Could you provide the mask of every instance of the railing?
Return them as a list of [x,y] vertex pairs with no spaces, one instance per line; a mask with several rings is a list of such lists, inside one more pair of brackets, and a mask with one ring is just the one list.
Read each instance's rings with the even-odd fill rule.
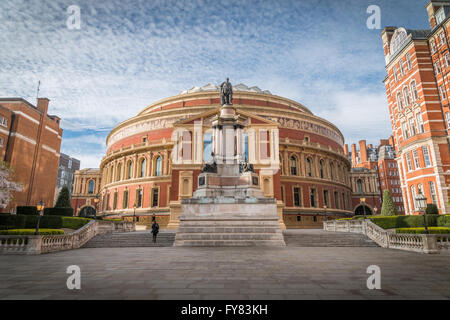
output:
[[425,253],[439,253],[441,250],[450,248],[450,235],[434,234],[401,234],[391,233],[385,230],[368,220],[332,220],[332,221],[323,221],[324,230],[339,232],[347,232],[364,234],[380,246],[384,248],[388,248]]
[[23,235],[13,236],[8,235],[0,236],[0,254],[37,254],[54,252],[59,251],[75,249],[79,248],[96,235],[113,232],[128,232],[136,230],[132,222],[116,222],[97,220],[92,220],[84,226],[71,234],[63,235],[21,236]]

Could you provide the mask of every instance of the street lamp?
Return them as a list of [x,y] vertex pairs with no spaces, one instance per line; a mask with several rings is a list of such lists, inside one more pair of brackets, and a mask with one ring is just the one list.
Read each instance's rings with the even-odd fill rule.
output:
[[373,209],[376,216],[378,208],[377,207],[373,207],[375,208]]
[[45,206],[42,200],[40,200],[40,201],[37,205],[38,214],[38,218],[36,228],[35,235],[39,235],[39,226],[40,222],[41,214],[43,211]]
[[418,207],[419,211],[423,211],[423,215],[425,232],[427,234],[429,234],[427,226],[426,217],[427,198],[422,194],[421,190],[419,190],[419,193],[415,199]]
[[97,207],[100,200],[99,198],[99,194],[97,194],[93,200],[95,204],[95,218],[97,215]]
[[366,220],[366,216],[365,205],[366,198],[360,198],[360,202],[362,203],[363,207],[364,220]]
[[325,204],[323,207],[324,209],[325,221],[327,221],[327,212],[326,209],[327,211],[327,207]]

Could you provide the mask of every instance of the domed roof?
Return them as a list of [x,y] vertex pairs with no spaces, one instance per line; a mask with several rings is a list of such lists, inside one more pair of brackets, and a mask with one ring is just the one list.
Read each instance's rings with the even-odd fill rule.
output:
[[[214,84],[209,83],[201,87],[195,86],[190,89],[182,91],[180,94],[186,94],[198,92],[213,91],[220,91],[220,87],[218,85],[214,85]],[[267,94],[271,94],[272,93],[268,90],[262,90],[258,87],[257,86],[249,87],[246,85],[241,83],[234,86],[233,87],[233,91],[239,91],[250,92]]]

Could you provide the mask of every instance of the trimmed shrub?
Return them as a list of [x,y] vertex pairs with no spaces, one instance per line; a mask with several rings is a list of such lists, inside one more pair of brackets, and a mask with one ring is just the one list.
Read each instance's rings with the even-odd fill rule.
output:
[[55,207],[53,208],[45,208],[44,211],[44,215],[62,216],[66,216],[73,217],[73,209],[71,208],[60,208]]
[[[416,234],[425,234],[425,228],[398,228],[397,230],[396,228],[396,233]],[[450,234],[450,228],[440,227],[428,227],[428,230],[430,234]]]
[[[0,231],[0,235],[34,235],[35,233],[35,229],[12,229],[10,230],[6,230]],[[39,229],[39,235],[53,235],[64,234],[64,230],[52,229]]]
[[[41,216],[39,224],[41,228],[57,229],[62,228],[62,217],[58,216]],[[38,216],[28,216],[26,219],[24,228],[35,228],[37,224]]]
[[439,214],[439,211],[436,205],[437,204],[427,204],[426,210],[426,214]]
[[389,190],[385,189],[383,195],[383,200],[381,214],[383,216],[394,216],[398,215],[398,212],[396,207],[393,201],[390,193]]
[[17,208],[16,214],[19,215],[38,215],[37,207],[35,206],[17,206],[16,210]]
[[87,218],[71,217],[61,217],[62,221],[62,228],[77,229],[81,228],[82,227],[86,224],[92,220]]
[[437,219],[437,226],[440,227],[450,227],[450,215],[439,215]]
[[[384,229],[405,228],[409,228],[424,227],[423,220],[423,215],[411,215],[405,216],[401,215],[399,216],[391,216],[385,217],[381,216],[369,217],[370,221],[376,224]],[[440,215],[426,215],[427,222],[427,226],[433,226],[433,227],[437,226],[437,222]]]
[[23,228],[25,227],[25,222],[28,217],[33,217],[35,216],[17,215],[13,215],[7,214],[9,215],[0,215],[0,225],[4,227],[4,229],[8,229]]
[[56,203],[54,207],[57,208],[72,208],[71,203],[70,196],[70,192],[67,186],[63,186],[58,196]]

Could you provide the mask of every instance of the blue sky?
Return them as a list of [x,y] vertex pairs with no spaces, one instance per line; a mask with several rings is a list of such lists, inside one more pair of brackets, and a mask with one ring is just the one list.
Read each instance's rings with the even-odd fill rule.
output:
[[[254,1],[183,1],[59,0],[1,0],[0,7],[0,97],[22,97],[35,104],[37,82],[41,81],[40,96],[51,99],[49,113],[61,116],[64,131],[61,151],[81,160],[81,167],[97,167],[106,150],[105,139],[112,127],[135,114],[154,101],[177,94],[183,90],[209,83],[220,83],[227,76],[233,84],[242,83],[299,101],[316,114],[336,124],[349,144],[364,138],[374,144],[391,134],[385,89],[382,81],[385,76],[384,59],[380,34],[382,30],[371,30],[366,27],[368,5],[378,5],[381,9],[381,27],[391,25],[417,29],[429,28],[424,0],[369,1],[364,0]],[[69,30],[66,25],[67,9],[71,4],[81,7],[81,30]]]

